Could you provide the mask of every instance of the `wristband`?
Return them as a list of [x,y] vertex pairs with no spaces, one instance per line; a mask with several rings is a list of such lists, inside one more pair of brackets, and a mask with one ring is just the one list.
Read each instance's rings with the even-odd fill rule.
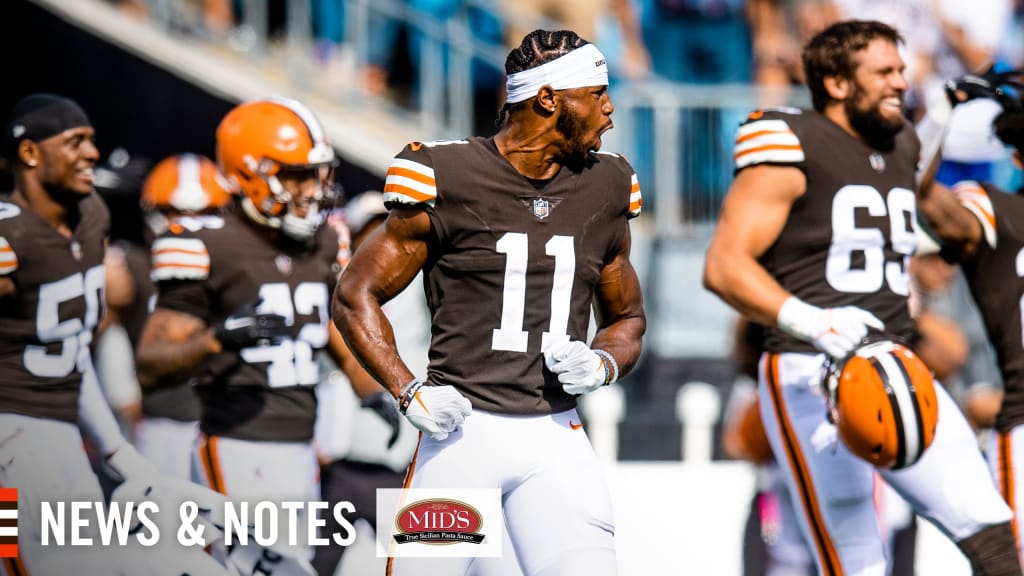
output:
[[607,385],[616,381],[617,381],[619,374],[619,369],[616,361],[610,353],[602,349],[594,349],[593,352],[602,358],[605,371],[605,379],[602,385]]
[[398,397],[399,403],[399,411],[404,415],[419,388],[425,383],[417,379],[414,379],[404,386],[403,386]]

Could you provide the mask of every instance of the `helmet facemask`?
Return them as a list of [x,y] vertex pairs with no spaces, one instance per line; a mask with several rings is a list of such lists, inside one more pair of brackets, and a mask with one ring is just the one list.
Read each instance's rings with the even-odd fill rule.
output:
[[325,208],[333,203],[337,195],[333,179],[333,171],[336,164],[332,151],[328,162],[296,166],[279,164],[267,158],[257,162],[250,157],[245,158],[253,175],[264,182],[270,193],[259,206],[255,205],[251,195],[246,195],[243,201],[243,209],[258,223],[281,231],[290,238],[301,241],[312,237],[324,220]]

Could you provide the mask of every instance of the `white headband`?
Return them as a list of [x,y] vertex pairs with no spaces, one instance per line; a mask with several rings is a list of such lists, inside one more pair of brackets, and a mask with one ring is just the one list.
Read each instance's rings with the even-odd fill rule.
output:
[[594,44],[587,44],[556,59],[536,67],[509,75],[506,82],[507,103],[516,103],[534,97],[542,86],[549,85],[556,90],[608,85],[607,65],[604,56]]

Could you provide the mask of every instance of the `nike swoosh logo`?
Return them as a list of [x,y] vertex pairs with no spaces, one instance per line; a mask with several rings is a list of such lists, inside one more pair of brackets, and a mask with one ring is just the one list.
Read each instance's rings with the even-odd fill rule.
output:
[[581,423],[574,423],[574,422],[570,420],[569,425],[572,430],[578,430],[583,428],[583,424]]

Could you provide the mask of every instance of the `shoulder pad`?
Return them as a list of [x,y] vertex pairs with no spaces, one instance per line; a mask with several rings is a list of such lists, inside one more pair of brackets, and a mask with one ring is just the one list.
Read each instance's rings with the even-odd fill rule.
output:
[[169,236],[157,239],[152,246],[152,260],[151,279],[155,282],[167,280],[203,280],[209,276],[210,268],[210,255],[203,241],[197,238]]
[[734,148],[734,166],[736,171],[749,166],[766,163],[771,164],[795,164],[805,161],[805,155],[799,140],[784,116],[794,114],[777,110],[758,110],[749,115],[746,122],[738,128]]
[[[434,170],[430,165],[421,162],[399,157],[393,160],[387,171],[384,189],[384,201],[386,206],[426,204],[430,206],[434,205],[437,195],[437,191]],[[423,157],[424,161],[429,162],[429,158]]]
[[963,181],[958,183],[953,187],[953,191],[960,203],[976,217],[981,225],[985,241],[994,250],[997,245],[997,222],[994,208],[990,198],[985,188],[975,181]]
[[4,237],[0,236],[0,275],[5,275],[10,274],[17,270],[18,266],[18,260],[13,248]]

